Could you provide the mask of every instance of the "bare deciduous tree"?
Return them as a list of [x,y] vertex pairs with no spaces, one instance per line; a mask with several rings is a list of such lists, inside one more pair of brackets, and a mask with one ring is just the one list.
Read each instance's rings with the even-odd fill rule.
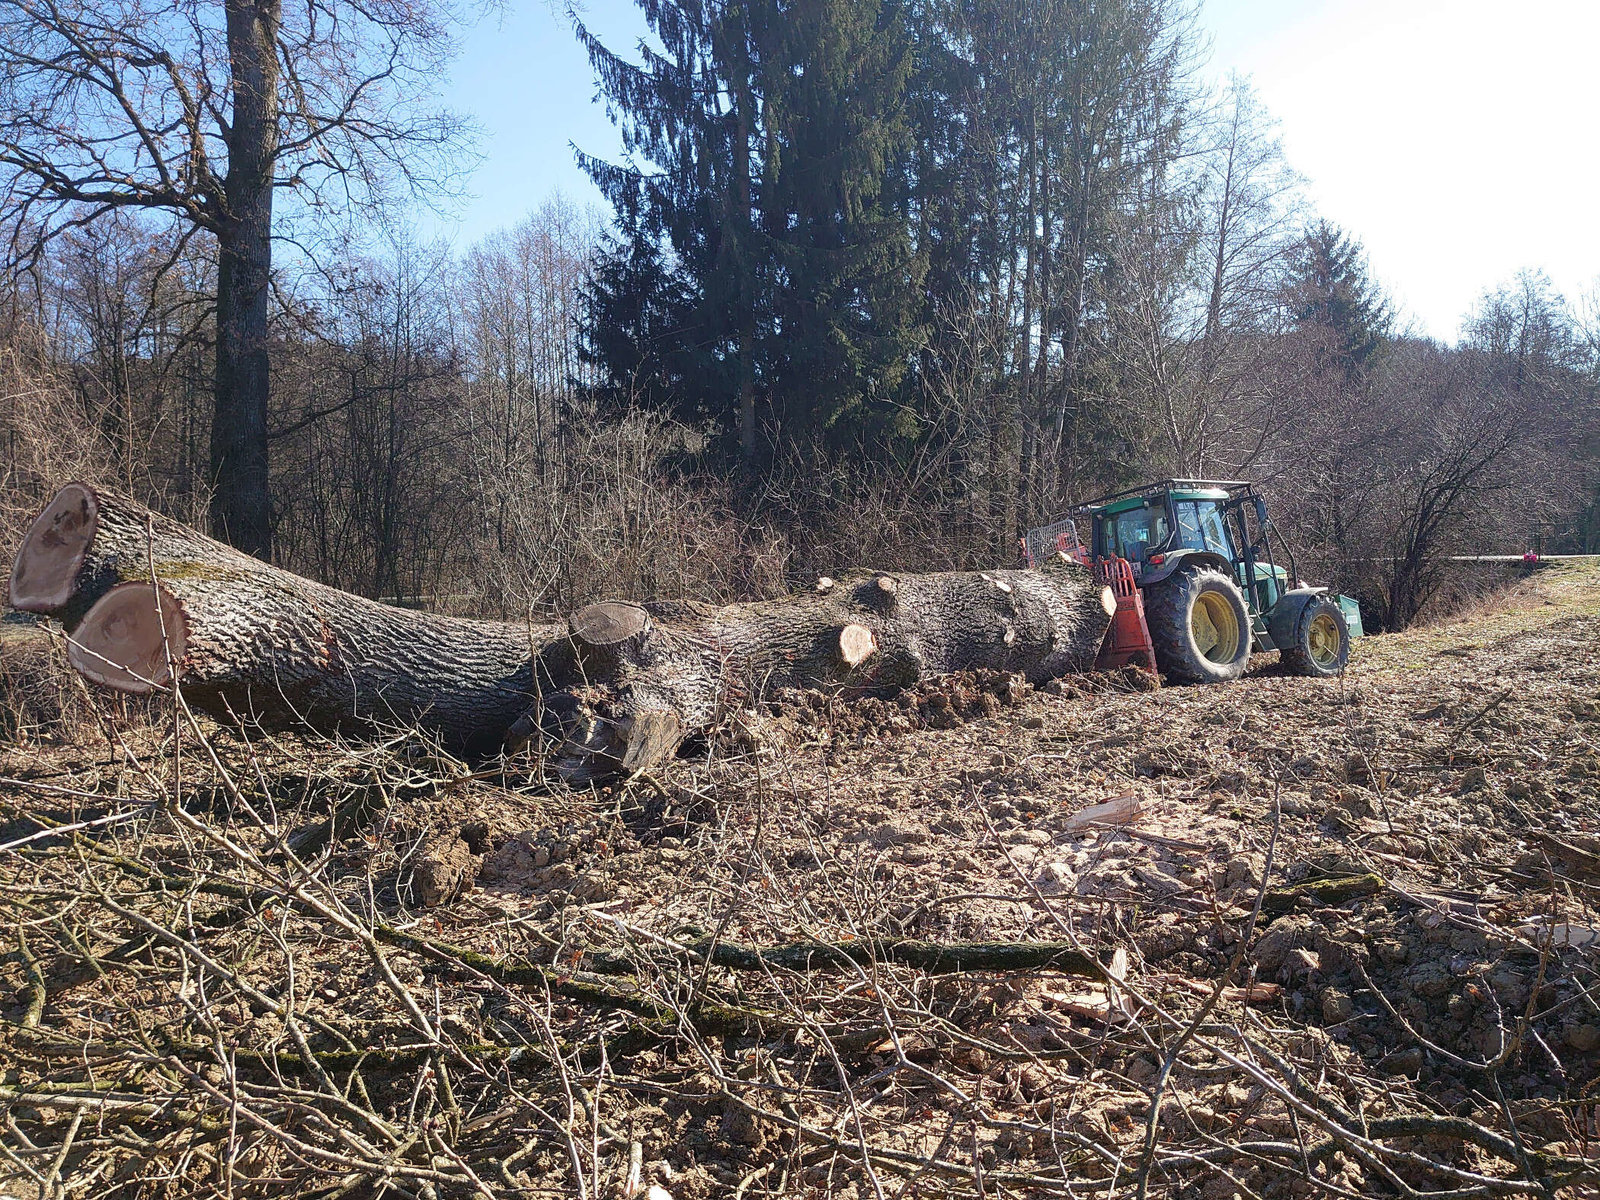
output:
[[1141,412],[1151,440],[1147,454],[1164,469],[1183,476],[1226,475],[1253,470],[1282,431],[1292,379],[1281,340],[1283,264],[1294,239],[1299,180],[1286,165],[1272,124],[1244,82],[1234,79],[1216,112],[1195,136],[1212,140],[1200,143],[1186,171],[1168,178],[1150,177],[1140,205],[1119,223],[1115,242],[1121,270],[1104,292],[1111,330],[1106,339],[1122,391]]
[[380,0],[375,5],[315,0],[0,0],[0,193],[9,216],[12,262],[30,260],[52,238],[123,209],[165,213],[176,224],[175,251],[198,235],[215,244],[217,263],[217,334],[210,464],[213,530],[252,554],[270,555],[272,542],[268,465],[269,317],[275,201],[280,192],[293,196],[304,213],[382,195],[393,180],[416,184],[432,155],[458,146],[463,125],[448,114],[423,115],[413,102],[428,93],[450,48],[450,12],[430,0]]
[[484,516],[500,552],[510,547],[510,510],[530,484],[549,485],[561,442],[563,423],[575,396],[593,371],[579,360],[577,343],[581,287],[594,262],[601,227],[598,213],[572,204],[558,195],[550,199],[512,228],[491,233],[466,253],[458,283],[460,338],[466,354],[469,417],[476,454],[476,473],[487,501]]

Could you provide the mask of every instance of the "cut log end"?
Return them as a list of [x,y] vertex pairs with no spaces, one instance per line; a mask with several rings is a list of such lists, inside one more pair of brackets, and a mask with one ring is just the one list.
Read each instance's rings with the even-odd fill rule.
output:
[[61,488],[32,524],[15,558],[9,584],[9,597],[12,607],[27,612],[52,613],[66,606],[72,598],[78,574],[98,527],[98,500],[92,488],[74,481]]
[[855,597],[858,602],[876,611],[883,613],[893,613],[898,609],[900,585],[897,579],[889,575],[879,574],[855,591]]
[[645,609],[637,605],[624,602],[599,602],[580,609],[569,618],[569,627],[573,637],[586,645],[599,648],[616,645],[647,632],[651,621]]
[[[555,770],[569,784],[583,784],[621,774],[633,775],[650,771],[673,757],[689,731],[678,713],[667,709],[644,709],[620,718],[607,718],[579,709],[566,724],[567,734],[555,756]],[[529,737],[537,726],[531,714],[513,726],[508,742],[526,730]]]
[[839,634],[839,656],[847,667],[852,668],[857,667],[876,651],[877,647],[875,636],[869,628],[854,623],[843,627]]
[[1114,591],[1107,585],[1100,590],[1100,604],[1105,613],[1109,616],[1116,614],[1117,602]]
[[620,758],[622,768],[630,773],[648,770],[671,757],[684,739],[686,732],[681,717],[671,710],[648,710],[634,715],[628,724],[625,747]]
[[181,607],[167,591],[145,582],[128,582],[110,589],[90,610],[69,641],[68,656],[72,666],[90,681],[130,694],[147,694],[168,685],[172,679],[172,666],[182,659],[187,643],[187,626]]

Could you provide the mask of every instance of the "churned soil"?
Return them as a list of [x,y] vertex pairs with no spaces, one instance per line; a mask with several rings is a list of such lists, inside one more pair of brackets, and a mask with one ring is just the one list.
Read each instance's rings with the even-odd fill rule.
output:
[[[91,820],[172,785],[171,760],[190,763],[175,795],[193,821],[228,833],[238,858],[166,813],[108,828],[97,849],[148,869],[273,893],[246,917],[195,928],[240,899],[189,887],[187,911],[57,836],[8,853],[0,871],[41,930],[3,978],[9,1037],[5,1096],[83,1081],[36,1033],[83,1045],[107,1039],[108,1013],[137,1009],[146,1028],[218,1059],[190,1077],[110,1055],[99,1076],[226,1110],[228,1088],[204,1084],[230,1047],[371,1055],[329,1084],[396,1131],[408,1194],[758,1196],[1148,1194],[1216,1197],[1403,1194],[1588,1194],[1600,1056],[1600,571],[1552,567],[1451,621],[1359,642],[1341,679],[1288,677],[1265,655],[1234,685],[1159,688],[1138,672],[1064,680],[1037,690],[1005,673],[963,673],[884,701],[778,694],[659,775],[574,792],[544,781],[535,760],[468,768],[405,739],[356,749],[103,717],[75,743],[33,742],[0,760],[8,842],[58,822]],[[360,1137],[319,1161],[256,1126],[234,1188],[266,1194],[356,1178]],[[893,951],[901,939],[950,946],[1057,943],[1081,954],[1052,968],[919,968]],[[71,930],[104,956],[138,931],[120,911],[140,911],[210,957],[216,1017],[193,999],[210,968],[176,941],[120,971],[74,973]],[[102,1191],[126,1184],[135,1150],[109,1140],[76,1160]],[[187,1187],[216,1166],[164,1127],[148,1135]],[[849,955],[740,964],[711,952],[800,944],[849,949]],[[71,1113],[10,1101],[36,1145],[58,1146]],[[121,887],[116,912],[88,897],[72,907],[62,890]],[[282,845],[320,827],[325,834],[291,862]],[[364,1120],[324,1104],[327,1125]]]

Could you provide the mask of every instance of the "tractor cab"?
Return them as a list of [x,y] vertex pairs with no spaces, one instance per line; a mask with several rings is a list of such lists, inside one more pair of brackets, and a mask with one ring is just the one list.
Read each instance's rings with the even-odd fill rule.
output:
[[1226,573],[1244,591],[1254,621],[1271,608],[1288,588],[1294,558],[1279,536],[1279,551],[1289,561],[1290,571],[1277,564],[1270,538],[1275,534],[1263,499],[1252,483],[1170,480],[1085,503],[1077,512],[1091,519],[1093,558],[1125,558],[1142,588],[1158,584],[1186,563],[1205,562]]
[[[1280,650],[1285,664],[1305,675],[1336,674],[1347,662],[1350,638],[1361,635],[1359,608],[1354,600],[1300,584],[1292,553],[1270,519],[1264,499],[1252,482],[1170,479],[1096,498],[1073,509],[1070,536],[1075,543],[1080,521],[1089,523],[1089,544],[1071,548],[1113,588],[1120,606],[1108,640],[1108,665],[1151,659],[1167,675],[1195,682],[1221,681],[1242,675],[1251,651]],[[1023,543],[1029,562],[1036,561],[1038,538],[1031,534]],[[1059,548],[1070,553],[1065,532],[1057,537]]]

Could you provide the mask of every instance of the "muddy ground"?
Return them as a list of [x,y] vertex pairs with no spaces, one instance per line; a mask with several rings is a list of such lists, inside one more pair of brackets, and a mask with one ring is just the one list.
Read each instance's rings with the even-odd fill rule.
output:
[[1001,674],[939,681],[895,702],[778,696],[662,775],[577,793],[546,782],[536,761],[469,769],[404,737],[361,748],[242,736],[165,708],[71,701],[69,718],[22,733],[0,762],[0,887],[14,932],[1,973],[0,1190],[9,1195],[319,1195],[870,1196],[1168,1195],[1172,1196],[1591,1195],[1600,1188],[1593,1105],[1600,1054],[1600,912],[1600,571],[1545,569],[1475,613],[1405,634],[1363,640],[1342,680],[1286,678],[1265,655],[1237,685],[1150,690],[1137,674],[1069,680],[1040,691]]

